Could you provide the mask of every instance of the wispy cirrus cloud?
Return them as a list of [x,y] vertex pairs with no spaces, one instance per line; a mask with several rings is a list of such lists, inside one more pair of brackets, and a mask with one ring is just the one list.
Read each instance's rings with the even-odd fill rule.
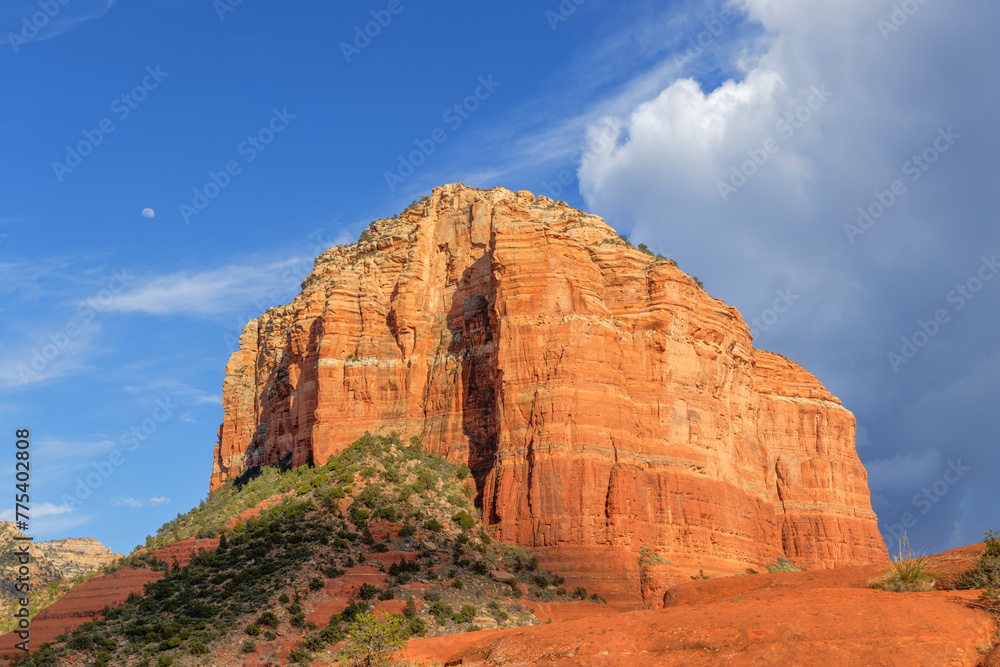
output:
[[142,509],[146,503],[153,507],[170,504],[170,497],[154,497],[146,499],[141,499],[130,497],[119,496],[110,502],[115,506],[128,507],[135,509]]
[[266,298],[276,290],[291,297],[298,292],[300,282],[313,266],[313,257],[297,257],[264,265],[234,264],[220,268],[197,272],[184,271],[148,278],[115,299],[109,310],[125,313],[142,313],[159,316],[180,314],[195,316],[214,317],[243,309],[255,299]]
[[86,22],[103,16],[114,6],[114,0],[73,0],[67,3],[61,2],[53,2],[43,3],[38,0],[5,0],[0,7],[0,42],[12,46],[17,53],[27,44],[49,40],[69,32]]

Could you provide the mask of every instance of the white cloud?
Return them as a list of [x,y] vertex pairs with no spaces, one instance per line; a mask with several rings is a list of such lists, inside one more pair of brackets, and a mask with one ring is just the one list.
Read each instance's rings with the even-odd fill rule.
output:
[[[55,505],[51,503],[43,503],[32,506],[30,514],[32,521],[46,517],[69,514],[75,511],[74,507],[66,505]],[[14,521],[16,517],[15,510],[6,510],[0,514],[0,521]]]
[[140,285],[121,294],[109,306],[110,310],[127,313],[140,312],[155,315],[184,314],[202,316],[215,316],[240,310],[257,299],[271,299],[286,298],[298,292],[300,283],[308,274],[313,265],[313,258],[301,257],[263,265],[233,265],[201,272],[180,272],[148,279]]
[[[992,28],[1000,19],[1000,5],[964,0],[922,3],[896,32],[883,30],[899,0],[799,0],[733,0],[764,33],[739,52],[725,34],[710,50],[720,46],[736,76],[718,85],[701,69],[690,68],[643,100],[589,123],[588,134],[596,149],[577,173],[587,207],[639,241],[678,260],[682,269],[702,276],[710,292],[752,316],[767,307],[776,289],[791,287],[802,298],[763,341],[802,362],[837,393],[848,392],[860,422],[859,443],[867,460],[874,505],[890,519],[909,509],[911,496],[959,456],[985,470],[995,461],[991,397],[995,396],[996,327],[1000,325],[995,293],[969,304],[908,367],[893,375],[885,355],[945,303],[945,293],[979,266],[980,256],[1000,249],[993,179],[1000,142],[993,111],[1000,102],[1000,70],[982,65],[998,56]],[[853,245],[843,228],[898,179],[907,189]],[[962,137],[915,181],[903,165],[932,145],[940,129]],[[780,139],[777,150],[724,200],[717,188],[772,137]],[[830,97],[786,138],[780,136],[782,120],[806,103],[816,87],[825,87]],[[996,510],[969,502],[962,518],[966,538]],[[927,520],[918,530],[947,540],[951,527]],[[955,493],[935,507],[941,512],[962,513]],[[968,492],[977,498],[977,479],[968,475]]]
[[155,506],[169,504],[171,499],[168,497],[157,497],[149,499],[150,503]]
[[112,501],[114,505],[119,506],[127,506],[133,509],[141,509],[143,505],[142,501],[131,497],[119,497]]

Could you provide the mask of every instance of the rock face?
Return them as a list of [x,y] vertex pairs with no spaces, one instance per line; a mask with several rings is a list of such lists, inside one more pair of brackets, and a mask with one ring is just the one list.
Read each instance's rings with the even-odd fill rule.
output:
[[[46,584],[56,579],[69,579],[98,570],[102,566],[111,563],[122,555],[114,553],[94,538],[70,539],[34,543],[31,545],[32,569],[33,582],[37,585]],[[13,558],[14,548],[14,538],[20,534],[12,522],[0,522],[0,562],[3,571],[0,586],[5,598],[13,595],[13,584],[16,577]]]
[[40,557],[44,557],[61,573],[64,578],[72,578],[95,571],[104,565],[109,564],[122,555],[115,554],[107,547],[94,538],[71,538],[67,539],[39,543],[37,546],[40,552]]
[[[244,328],[239,350],[229,359],[224,386],[224,413],[211,480],[212,489],[258,465],[322,463],[367,430],[420,436],[426,449],[471,466],[484,518],[498,539],[533,548],[545,565],[565,574],[568,583],[660,607],[665,587],[696,572],[731,574],[786,558],[806,567],[833,567],[886,557],[870,504],[867,475],[854,450],[855,417],[809,373],[781,356],[754,349],[748,327],[735,309],[710,296],[673,264],[631,247],[599,218],[528,192],[484,191],[453,185],[440,188],[396,218],[374,222],[357,243],[323,252],[294,303],[269,310]],[[640,547],[647,547],[657,563],[640,571]]]

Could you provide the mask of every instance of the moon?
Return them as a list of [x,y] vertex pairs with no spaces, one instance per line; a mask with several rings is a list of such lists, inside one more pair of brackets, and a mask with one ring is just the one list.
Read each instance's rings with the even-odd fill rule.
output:
[[150,219],[154,218],[155,214],[154,210],[150,208],[145,208],[142,212],[142,214],[145,218]]

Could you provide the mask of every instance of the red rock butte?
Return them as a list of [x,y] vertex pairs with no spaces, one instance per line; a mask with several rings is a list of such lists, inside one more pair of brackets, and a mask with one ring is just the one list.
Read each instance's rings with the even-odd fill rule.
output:
[[447,185],[394,218],[373,222],[358,243],[324,251],[292,304],[273,308],[247,325],[225,371],[224,416],[214,457],[211,489],[257,465],[324,463],[366,431],[421,437],[425,450],[471,466],[485,522],[498,540],[531,548],[542,564],[620,604],[660,606],[667,587],[700,571],[709,575],[734,574],[784,558],[813,569],[882,561],[887,555],[870,502],[866,472],[855,451],[855,417],[808,372],[780,355],[755,349],[740,312],[705,292],[673,263],[629,246],[600,218],[529,192]]

